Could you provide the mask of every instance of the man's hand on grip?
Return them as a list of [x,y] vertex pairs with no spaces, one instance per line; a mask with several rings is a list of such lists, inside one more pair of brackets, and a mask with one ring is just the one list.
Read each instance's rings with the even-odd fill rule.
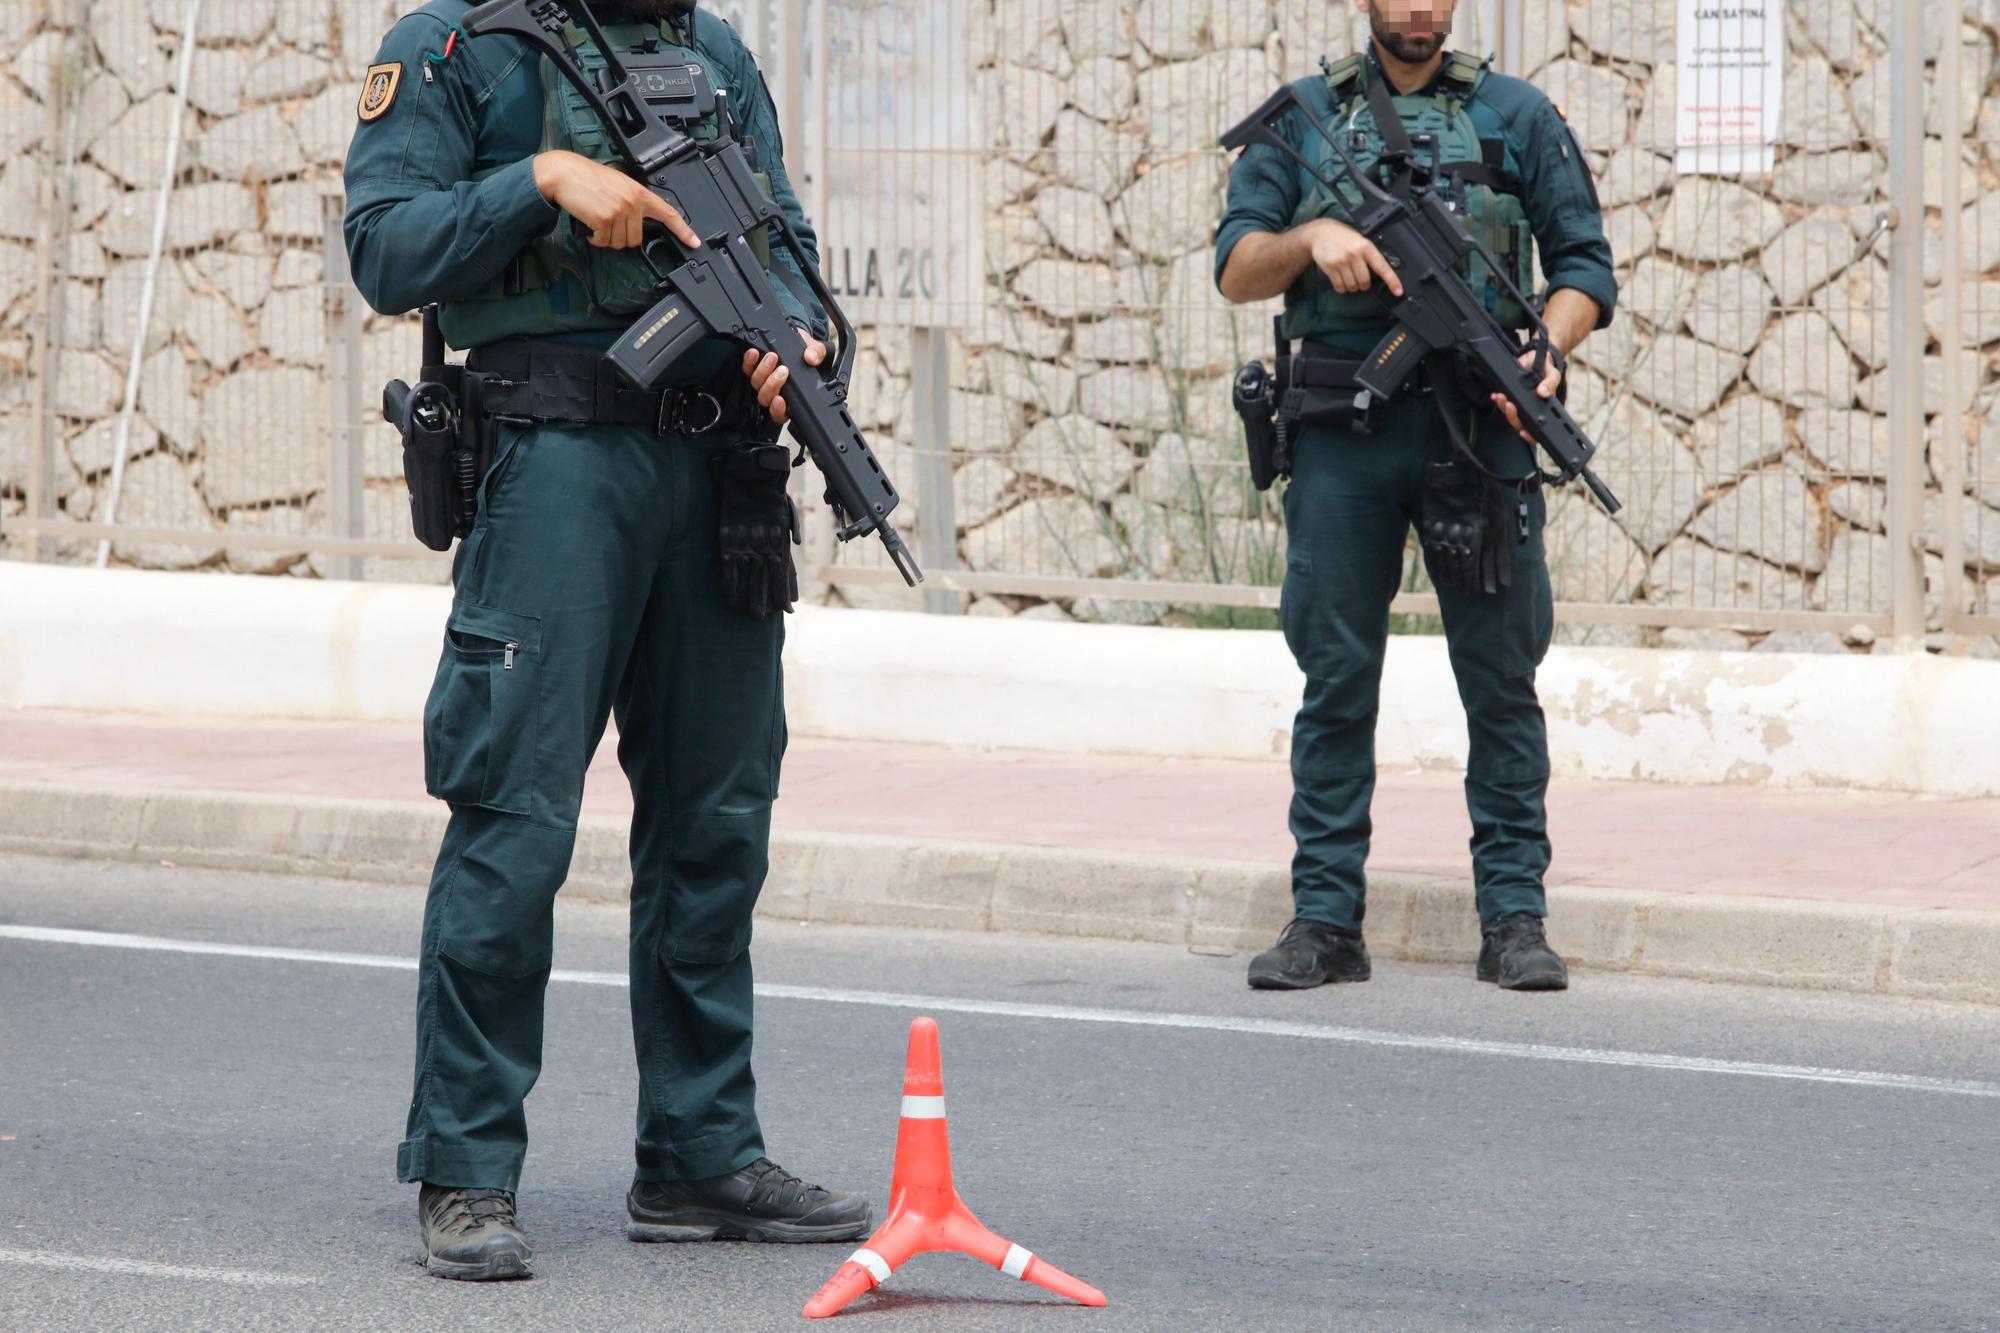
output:
[[1311,248],[1311,261],[1325,275],[1336,291],[1348,294],[1366,292],[1378,277],[1394,298],[1403,296],[1403,286],[1397,273],[1373,242],[1353,227],[1334,219],[1324,218],[1307,224],[1304,229]]
[[543,197],[578,220],[590,233],[590,244],[604,249],[632,249],[642,245],[647,221],[658,221],[686,250],[700,249],[700,239],[680,213],[640,182],[621,171],[572,152],[558,150],[539,154],[534,160],[535,182]]

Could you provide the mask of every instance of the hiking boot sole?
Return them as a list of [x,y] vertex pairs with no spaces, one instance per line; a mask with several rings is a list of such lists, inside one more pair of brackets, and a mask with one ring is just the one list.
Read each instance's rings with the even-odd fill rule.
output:
[[1546,970],[1504,980],[1499,976],[1498,968],[1476,968],[1477,981],[1498,985],[1501,989],[1523,991],[1556,991],[1567,990],[1567,972]]
[[857,1223],[804,1224],[765,1219],[750,1219],[722,1214],[681,1214],[672,1221],[629,1221],[627,1239],[642,1243],[681,1243],[723,1240],[786,1244],[827,1243],[861,1239],[867,1235],[872,1224],[872,1212]]
[[421,1262],[431,1276],[443,1279],[462,1281],[494,1281],[525,1280],[533,1278],[531,1259],[515,1254],[500,1254],[479,1262],[450,1261],[426,1254]]
[[1252,971],[1247,975],[1250,988],[1264,990],[1298,990],[1309,989],[1331,984],[1349,984],[1365,982],[1371,979],[1373,969],[1356,973],[1344,973],[1312,978],[1301,978],[1282,973]]

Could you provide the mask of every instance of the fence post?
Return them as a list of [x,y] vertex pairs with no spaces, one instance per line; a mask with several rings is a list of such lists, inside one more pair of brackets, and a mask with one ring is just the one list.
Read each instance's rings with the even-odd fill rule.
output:
[[1943,269],[1940,287],[1940,346],[1943,386],[1939,429],[1942,445],[1936,466],[1940,494],[1941,540],[1944,562],[1941,591],[1943,600],[1942,624],[1948,632],[1958,632],[1967,613],[1964,510],[1967,427],[1961,356],[1965,339],[1962,321],[1962,210],[1959,204],[1964,165],[1962,161],[1962,125],[1957,97],[1962,59],[1959,25],[1949,24],[1941,49],[1935,87],[1950,107],[1943,126],[1943,180],[1940,184],[1942,224],[1941,248]]
[[1495,67],[1502,72],[1519,76],[1525,75],[1523,49],[1525,43],[1524,18],[1520,0],[1490,0],[1493,7],[1493,42],[1496,60]]
[[[936,574],[956,569],[957,539],[949,429],[949,330],[921,326],[913,330],[912,362],[919,532],[919,548],[925,568]],[[957,615],[962,611],[958,592],[935,586],[924,587],[923,608],[929,614]]]
[[[1925,93],[1923,23],[1925,5],[1894,5],[1888,31],[1891,72],[1890,199],[1893,230],[1891,241],[1889,334],[1890,462],[1888,519],[1892,634],[1900,651],[1920,651],[1926,625],[1922,526],[1924,419],[1923,350],[1925,346],[1923,248],[1926,233],[1923,164]],[[1956,107],[1956,89],[1942,91]]]
[[[329,417],[328,523],[331,537],[359,539],[365,535],[365,470],[362,427],[363,411],[360,363],[361,309],[352,285],[342,226],[344,203],[338,195],[324,199],[325,227],[323,246]],[[334,555],[326,562],[330,579],[359,580],[365,576],[365,561],[357,555]]]

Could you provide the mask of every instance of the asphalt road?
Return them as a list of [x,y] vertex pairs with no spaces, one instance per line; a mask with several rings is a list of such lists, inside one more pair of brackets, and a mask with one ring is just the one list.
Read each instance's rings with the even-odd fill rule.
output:
[[[889,1329],[2000,1328],[2000,1235],[1993,1164],[2000,1116],[2000,1010],[1586,975],[1567,996],[1504,996],[1456,968],[1381,965],[1372,984],[1287,996],[1249,993],[1240,959],[1158,947],[769,924],[759,931],[761,1107],[774,1156],[806,1175],[883,1200],[895,1134],[903,1040],[917,1011],[940,1018],[959,1187],[986,1223],[1108,1292],[1108,1310],[1071,1308],[966,1259],[924,1255],[842,1317],[855,1327]],[[417,1268],[413,1192],[392,1180],[408,1090],[413,974],[389,965],[413,952],[421,901],[414,890],[144,867],[0,858],[0,1328],[800,1328],[799,1308],[852,1247],[634,1246],[621,1236],[633,1090],[625,993],[601,975],[554,983],[521,1212],[540,1256],[536,1281],[481,1287],[436,1281]],[[623,913],[602,907],[563,908],[557,968],[600,975],[623,968]],[[101,934],[351,955],[346,962],[106,947]]]

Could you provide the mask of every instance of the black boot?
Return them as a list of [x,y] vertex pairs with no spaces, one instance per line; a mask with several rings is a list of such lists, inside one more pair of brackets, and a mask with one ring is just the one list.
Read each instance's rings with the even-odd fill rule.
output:
[[870,1230],[873,1209],[866,1200],[836,1193],[800,1180],[765,1157],[742,1169],[719,1177],[683,1182],[635,1182],[628,1195],[629,1238],[644,1242],[734,1239],[762,1242],[832,1242],[863,1238]]
[[1249,986],[1260,989],[1306,989],[1330,983],[1364,982],[1371,977],[1371,966],[1365,945],[1358,932],[1349,932],[1314,921],[1296,919],[1285,928],[1273,948],[1254,957],[1248,969]]
[[426,1252],[424,1263],[431,1275],[442,1278],[477,1281],[532,1278],[532,1253],[516,1219],[514,1193],[496,1189],[454,1189],[423,1183],[419,1196],[420,1223]]
[[1564,962],[1547,943],[1542,920],[1527,913],[1517,913],[1499,919],[1482,927],[1483,943],[1476,970],[1477,980],[1496,983],[1503,989],[1532,991],[1563,990],[1567,988],[1567,970]]

